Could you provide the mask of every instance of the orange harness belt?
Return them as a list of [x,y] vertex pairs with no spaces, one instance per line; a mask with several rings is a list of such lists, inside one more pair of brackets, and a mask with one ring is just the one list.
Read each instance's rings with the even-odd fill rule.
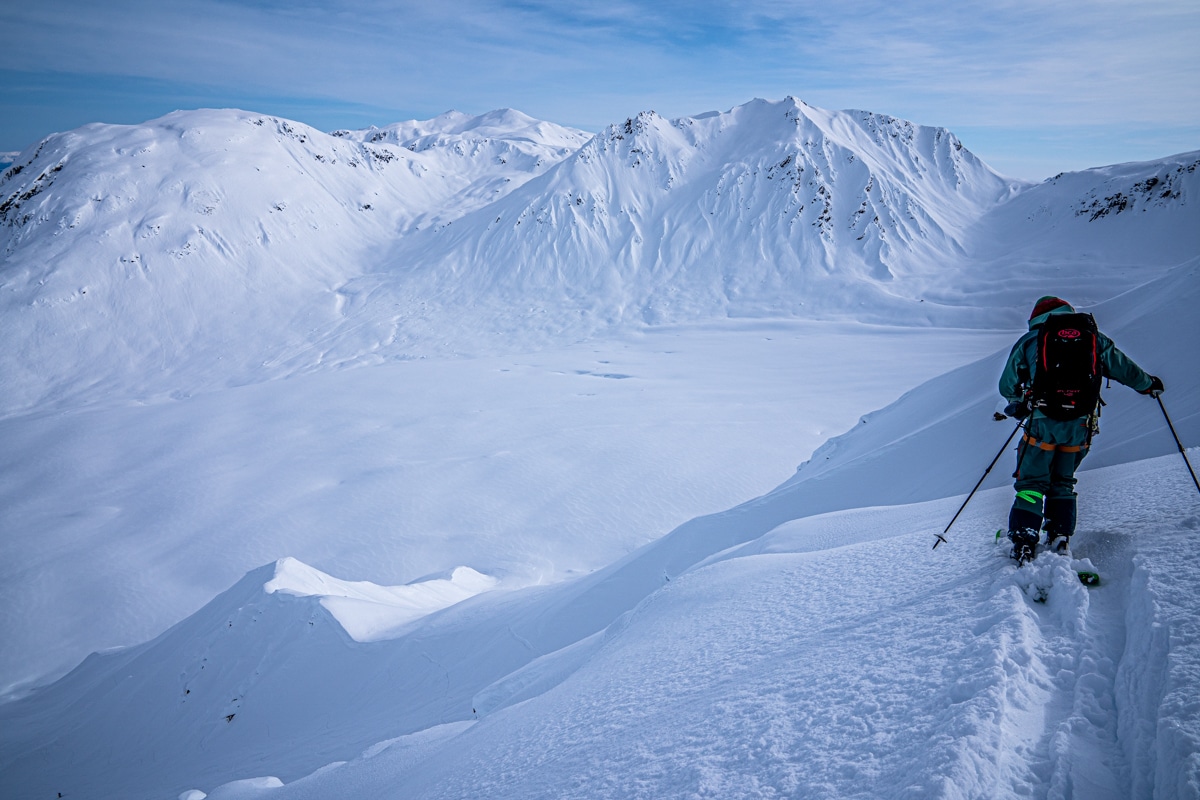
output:
[[1077,453],[1087,449],[1085,446],[1071,446],[1040,442],[1027,434],[1023,434],[1023,439],[1024,443],[1038,448],[1045,451],[1055,451],[1067,453]]

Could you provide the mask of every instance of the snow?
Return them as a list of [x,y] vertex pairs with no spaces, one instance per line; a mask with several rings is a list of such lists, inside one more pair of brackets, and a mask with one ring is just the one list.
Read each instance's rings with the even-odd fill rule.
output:
[[[1062,557],[1042,556],[1034,574],[1013,569],[986,527],[1008,508],[1007,490],[989,490],[969,508],[954,547],[933,552],[927,542],[955,507],[956,497],[909,506],[842,511],[794,522],[671,580],[601,632],[535,662],[468,699],[476,711],[457,724],[385,741],[310,777],[297,777],[266,795],[232,787],[248,797],[326,797],[345,793],[381,797],[718,795],[723,796],[902,797],[1149,796],[1133,787],[1164,786],[1164,777],[1195,780],[1196,727],[1166,725],[1170,749],[1157,746],[1155,726],[1178,700],[1140,696],[1136,686],[1156,674],[1188,694],[1194,596],[1147,585],[1146,572],[1184,577],[1194,562],[1197,504],[1181,512],[1190,484],[1177,455],[1084,473],[1084,493],[1093,500],[1076,545],[1106,576],[1101,589],[1085,589]],[[1118,735],[1114,708],[1130,709],[1130,724],[1150,728],[1124,742]],[[1049,585],[1049,602],[1036,604],[1028,591],[1032,581]],[[1139,649],[1140,637],[1160,629],[1158,649]],[[1145,763],[1125,759],[1129,743]],[[1147,501],[1131,509],[1126,492]],[[528,623],[518,633],[536,645]],[[1150,527],[1153,538],[1125,532]],[[1178,564],[1180,547],[1192,555]]]
[[[27,149],[0,183],[0,336],[0,437],[0,784],[22,795],[171,798],[703,797],[1200,798],[1200,610],[1190,583],[1200,563],[1200,500],[1155,402],[1118,385],[1106,390],[1102,432],[1080,478],[1080,525],[1071,559],[1047,553],[1018,571],[994,538],[1011,502],[1009,451],[936,551],[930,547],[1015,424],[992,421],[999,367],[1036,296],[1058,292],[1096,314],[1102,330],[1168,386],[1163,398],[1185,443],[1200,441],[1196,153],[1072,174],[1032,186],[995,175],[948,132],[864,112],[828,112],[789,98],[674,121],[646,112],[591,137],[508,110],[325,134],[288,121],[240,111],[179,112],[141,126],[90,126]],[[1102,585],[1083,587],[1079,568],[1097,569]]]
[[[215,391],[173,401],[0,420],[0,502],[10,534],[0,539],[0,567],[9,615],[0,612],[0,634],[13,645],[0,651],[4,687],[63,673],[92,651],[144,641],[196,610],[251,569],[289,555],[335,576],[386,585],[405,584],[464,565],[514,586],[549,583],[598,569],[699,514],[716,512],[764,492],[832,434],[854,425],[860,410],[892,402],[905,386],[1008,343],[1009,333],[777,321],[677,328],[508,357],[402,362]],[[837,388],[835,404],[829,392],[798,393],[800,383]]]
[[498,580],[467,567],[456,567],[447,578],[434,578],[403,586],[380,586],[364,581],[340,581],[290,557],[277,561],[275,576],[262,587],[268,594],[278,592],[299,597],[319,596],[320,603],[355,641],[366,642],[390,638],[406,624],[495,587]]

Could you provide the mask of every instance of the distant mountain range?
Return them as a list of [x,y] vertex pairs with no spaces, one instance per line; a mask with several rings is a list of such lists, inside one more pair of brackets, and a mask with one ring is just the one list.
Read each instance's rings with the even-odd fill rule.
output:
[[21,154],[0,179],[0,336],[19,344],[0,353],[1,414],[100,397],[147,398],[379,360],[536,347],[549,339],[582,338],[603,329],[737,316],[849,317],[869,321],[968,326],[1012,325],[1032,293],[1069,292],[1080,302],[1096,302],[1200,251],[1198,153],[1059,176],[1039,185],[1003,178],[979,160],[949,131],[862,111],[827,112],[790,97],[672,121],[647,111],[591,135],[504,109],[477,117],[452,112],[427,121],[328,134],[282,119],[234,110],[178,112],[138,126],[92,125],[50,137]]

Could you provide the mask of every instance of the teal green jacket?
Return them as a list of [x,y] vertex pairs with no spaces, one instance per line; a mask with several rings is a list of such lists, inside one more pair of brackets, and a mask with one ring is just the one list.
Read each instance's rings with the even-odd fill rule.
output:
[[[1058,313],[1072,313],[1068,307],[1061,307],[1029,320],[1029,332],[1023,335],[1013,347],[999,382],[999,392],[1010,403],[1019,402],[1032,383],[1037,363],[1037,352],[1038,328],[1050,315]],[[1100,358],[1105,377],[1115,380],[1140,392],[1146,391],[1152,385],[1152,378],[1131,359],[1119,350],[1109,338],[1102,333],[1098,337]]]

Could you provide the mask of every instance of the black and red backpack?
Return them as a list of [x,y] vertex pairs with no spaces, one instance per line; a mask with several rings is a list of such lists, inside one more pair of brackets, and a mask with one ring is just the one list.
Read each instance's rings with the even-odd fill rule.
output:
[[1034,373],[1032,392],[1034,407],[1039,409],[1048,417],[1055,420],[1073,420],[1092,413],[1098,405],[1103,377],[1097,326],[1091,314],[1083,313],[1051,314],[1042,325],[1038,336],[1037,363]]

